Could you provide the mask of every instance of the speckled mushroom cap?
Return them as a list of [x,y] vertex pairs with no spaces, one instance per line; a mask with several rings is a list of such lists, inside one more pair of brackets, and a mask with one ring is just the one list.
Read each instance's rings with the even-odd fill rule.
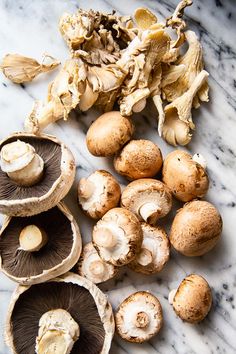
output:
[[0,169],[0,212],[7,215],[14,216],[28,216],[43,212],[55,206],[69,192],[75,176],[75,163],[73,155],[67,147],[55,137],[46,134],[36,135],[23,132],[13,134],[0,142],[0,152],[4,145],[15,141],[19,139],[24,142],[28,143],[33,146],[36,152],[44,161],[44,171],[41,180],[35,185],[25,187],[18,185],[9,178],[7,174]]
[[177,213],[173,221],[170,233],[170,242],[175,249],[186,256],[199,256],[204,254],[211,250],[215,246],[219,239],[222,231],[222,219],[217,209],[210,203],[205,201],[195,200],[184,205],[184,207],[177,211]]
[[[5,221],[0,234],[0,262],[1,270],[11,279],[22,284],[29,285],[42,282],[64,273],[70,270],[75,265],[79,258],[82,246],[81,238],[79,228],[69,210],[61,202],[57,206],[47,211],[31,217],[6,217]],[[48,239],[45,245],[36,252],[32,252],[21,249],[19,241],[19,236],[21,232],[27,225],[34,225],[43,229],[46,234]]]
[[51,280],[45,283],[31,286],[19,286],[12,296],[7,317],[5,335],[7,344],[15,354],[35,353],[35,341],[38,334],[39,321],[42,315],[48,311],[54,309],[63,309],[67,311],[79,325],[80,329],[80,334],[79,338],[74,344],[70,354],[108,354],[110,349],[111,343],[114,333],[114,319],[111,306],[106,297],[96,285],[84,278],[72,273],[66,273],[65,275]]
[[208,176],[205,169],[200,164],[193,160],[192,156],[188,153],[184,151],[180,150],[176,150],[167,155],[164,161],[162,170],[164,183],[169,187],[175,197],[181,201],[186,202],[193,200],[195,198],[202,198],[207,193],[209,185],[209,181]]

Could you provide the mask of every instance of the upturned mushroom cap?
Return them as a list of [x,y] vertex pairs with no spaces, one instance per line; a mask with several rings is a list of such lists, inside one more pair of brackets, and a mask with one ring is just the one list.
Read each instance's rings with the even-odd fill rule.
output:
[[104,282],[114,277],[118,273],[118,268],[113,265],[103,261],[98,254],[91,241],[83,247],[82,253],[79,260],[77,267],[79,275],[80,275],[90,280],[96,284]]
[[113,155],[128,141],[129,141],[133,133],[134,129],[132,122],[130,118],[122,116],[119,111],[112,111],[104,114],[94,121],[88,130],[86,138],[87,146],[90,153],[96,156],[108,156]]
[[75,174],[75,163],[73,155],[67,147],[56,138],[45,134],[37,135],[22,132],[13,134],[0,143],[0,153],[5,145],[15,142],[19,140],[32,146],[36,153],[44,162],[43,174],[39,181],[35,184],[26,186],[19,185],[10,178],[7,173],[0,168],[0,212],[7,215],[14,216],[28,216],[43,212],[57,205],[60,201],[69,191],[74,180]]
[[161,305],[159,301],[155,296],[148,292],[144,291],[140,291],[131,295],[122,302],[119,307],[115,315],[116,329],[118,334],[124,339],[130,342],[138,343],[142,343],[149,340],[159,332],[162,326],[163,320],[162,309]]
[[197,201],[192,201],[184,205],[184,207],[179,210],[174,218],[170,233],[170,241],[173,247],[179,252],[186,256],[200,256],[208,252],[215,246],[219,239],[222,231],[222,219],[218,211],[211,203],[205,201],[195,200]]
[[119,174],[124,175],[127,179],[131,180],[148,177],[152,177],[156,175],[160,170],[162,166],[162,155],[160,150],[156,144],[151,141],[147,140],[130,140],[117,155],[114,160],[114,166],[116,170]]
[[167,215],[171,209],[172,205],[172,197],[171,193],[169,189],[165,184],[160,181],[153,179],[147,179],[142,179],[136,180],[128,184],[122,193],[121,198],[121,203],[122,207],[126,208],[135,214],[139,219],[139,220],[144,221],[150,224],[155,224],[159,218],[161,218]]
[[143,238],[141,226],[136,216],[128,210],[121,208],[113,208],[106,213],[103,218],[98,221],[93,230],[93,244],[102,260],[116,266],[121,266],[128,263],[133,260],[140,249]]
[[165,184],[169,187],[175,197],[181,201],[185,202],[193,200],[195,198],[202,198],[207,193],[209,185],[209,180],[205,168],[201,166],[198,162],[194,161],[191,155],[184,151],[180,150],[176,150],[167,155],[164,161],[163,166],[163,180]]
[[70,212],[63,203],[59,203],[57,206],[45,212],[29,217],[6,217],[5,221],[0,233],[0,269],[11,279],[19,283],[27,285],[39,283],[60,275],[70,270],[76,263],[80,256],[82,245],[79,228]]
[[97,170],[90,175],[86,178],[82,178],[79,182],[78,191],[78,197],[79,203],[82,209],[86,214],[92,218],[97,219],[101,218],[107,211],[117,206],[120,200],[121,190],[119,185],[113,175],[106,171],[102,170]]
[[150,226],[149,224],[143,223],[141,225],[143,233],[143,241],[140,252],[139,252],[134,260],[128,264],[131,269],[137,272],[145,274],[153,274],[161,271],[169,259],[170,253],[170,244],[166,233],[163,228]]
[[[108,354],[110,349],[115,327],[112,309],[107,299],[107,296],[103,294],[98,287],[88,280],[73,273],[67,273],[59,278],[55,278],[45,283],[30,286],[18,286],[15,292],[12,296],[7,317],[5,334],[6,342],[14,354],[18,354],[35,353],[36,339],[39,334],[39,326],[40,318],[42,326],[42,316],[52,310],[65,310],[70,316],[63,317],[73,317],[73,321],[79,325],[79,336],[72,347],[71,354],[98,354],[96,353]],[[64,322],[62,327],[72,330],[72,326],[67,326]],[[57,331],[55,331],[55,345],[57,342]],[[58,351],[53,351],[49,353],[58,354]],[[53,335],[51,340],[53,343]]]
[[179,286],[173,300],[173,306],[174,310],[179,317],[183,320],[190,323],[197,323],[203,320],[207,315],[210,310],[212,303],[212,297],[211,290],[208,283],[201,275],[191,274],[184,279]]

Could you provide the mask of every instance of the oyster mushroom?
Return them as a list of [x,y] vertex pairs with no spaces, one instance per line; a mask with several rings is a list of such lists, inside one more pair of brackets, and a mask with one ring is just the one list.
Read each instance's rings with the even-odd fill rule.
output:
[[142,343],[147,341],[156,335],[160,330],[162,326],[163,322],[162,308],[160,302],[155,296],[148,292],[144,291],[138,291],[125,299],[120,305],[115,315],[116,329],[118,334],[124,339],[130,342],[137,343]]
[[121,193],[120,187],[113,175],[106,171],[102,170],[97,170],[90,175],[86,178],[82,178],[79,182],[78,191],[78,197],[79,203],[82,209],[86,214],[92,218],[97,219],[101,218],[107,211],[117,206],[119,202]]
[[200,256],[210,251],[215,246],[219,239],[222,231],[222,219],[217,209],[210,203],[205,201],[196,200],[185,204],[183,208],[178,211],[173,222],[170,233],[170,241],[172,246],[179,252],[186,256],[192,257],[195,256]]
[[143,238],[141,226],[135,215],[128,210],[121,208],[114,208],[110,210],[98,221],[93,230],[93,244],[102,260],[116,266],[121,266],[127,264],[134,259],[136,255],[140,250]]
[[65,275],[51,280],[45,283],[28,286],[19,286],[13,295],[10,303],[6,325],[5,336],[8,345],[14,353],[19,354],[32,353],[43,354],[47,353],[54,354],[64,354],[68,353],[75,354],[95,354],[99,353],[108,354],[113,336],[114,332],[114,320],[111,306],[108,302],[106,297],[92,282],[73,273],[66,273]]
[[160,181],[153,179],[145,178],[147,179],[140,179],[132,182],[126,187],[122,193],[121,198],[121,203],[122,207],[126,208],[136,215],[140,221],[144,221],[150,224],[155,224],[159,218],[161,218],[167,215],[171,209],[172,205],[172,198],[171,193],[169,189],[165,184]]
[[147,30],[149,28],[157,22],[157,18],[149,9],[145,8],[138,8],[135,10],[134,17],[135,21],[139,28],[143,30]]
[[57,206],[45,212],[29,217],[7,217],[1,230],[0,237],[0,261],[1,269],[8,277],[17,282],[28,285],[42,282],[64,273],[72,268],[78,260],[81,252],[81,238],[79,228],[69,210],[61,202]]
[[44,211],[55,206],[68,192],[73,182],[75,174],[75,163],[74,158],[69,149],[55,137],[44,134],[37,136],[27,133],[14,133],[0,143],[1,168],[0,169],[0,212],[7,215],[14,216],[30,216]]

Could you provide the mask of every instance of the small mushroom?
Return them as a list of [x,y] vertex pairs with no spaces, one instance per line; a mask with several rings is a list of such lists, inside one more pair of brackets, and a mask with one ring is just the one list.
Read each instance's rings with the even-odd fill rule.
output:
[[0,143],[0,212],[7,215],[14,216],[30,216],[44,211],[55,206],[68,192],[73,182],[75,174],[75,161],[69,149],[55,137],[44,134],[38,136],[22,132],[11,135]]
[[134,259],[136,255],[140,250],[143,238],[141,226],[136,216],[128,210],[121,208],[113,208],[106,213],[103,218],[98,221],[93,230],[93,244],[102,260],[116,266],[121,266],[127,264]]
[[161,271],[169,259],[170,253],[170,244],[166,233],[163,228],[150,226],[149,224],[143,223],[141,225],[143,233],[143,241],[140,252],[139,252],[134,260],[127,265],[133,270],[139,273],[148,274],[154,274]]
[[150,224],[156,224],[157,220],[167,215],[171,209],[172,205],[172,198],[171,193],[169,189],[165,184],[160,181],[154,179],[147,178],[141,179],[131,182],[124,190],[121,197],[121,203],[122,207],[126,208],[135,214],[139,219],[139,220],[144,221]]
[[203,320],[207,315],[210,310],[212,303],[212,295],[211,290],[208,283],[202,276],[195,274],[191,274],[184,279],[179,286],[175,294],[173,301],[173,306],[174,310],[179,317],[184,321],[191,323],[197,323]]
[[115,327],[111,305],[107,302],[107,296],[103,294],[98,287],[88,280],[72,273],[68,273],[58,278],[53,279],[48,282],[31,286],[18,286],[11,300],[7,317],[5,335],[7,344],[15,354],[35,353],[38,354],[95,354],[99,353],[108,354],[110,349]]
[[130,342],[137,343],[142,343],[147,341],[157,334],[160,330],[162,326],[163,322],[162,308],[160,302],[155,296],[148,292],[144,291],[138,291],[125,299],[120,305],[115,315],[116,329],[118,334],[124,339]]
[[204,167],[197,162],[189,153],[181,150],[176,150],[168,154],[164,161],[163,166],[163,180],[165,184],[169,187],[175,197],[179,200],[185,202],[191,201],[195,198],[200,198],[204,197],[208,190],[209,185],[209,181],[207,173]]
[[127,179],[132,180],[147,177],[152,177],[156,175],[160,170],[162,166],[162,155],[160,150],[158,146],[152,142],[148,140],[130,140],[116,156],[114,160],[114,166],[116,170],[119,174],[124,175]]
[[82,209],[86,214],[92,218],[97,219],[101,218],[107,211],[117,206],[120,200],[121,190],[119,185],[113,175],[106,171],[102,170],[97,170],[90,175],[86,178],[82,178],[79,182],[78,191],[78,197],[79,203]]
[[81,238],[78,226],[70,212],[61,202],[57,206],[45,212],[29,217],[7,217],[1,230],[0,235],[0,268],[9,278],[19,283],[28,285],[42,282],[64,273],[70,270],[75,265],[79,258],[82,246]]
[[170,233],[170,241],[173,247],[179,252],[186,256],[200,256],[208,252],[215,246],[219,239],[222,231],[222,219],[217,209],[210,203],[205,201],[195,200],[184,205],[184,207],[179,210],[176,215],[173,222]]
[[99,256],[96,250],[91,242],[83,246],[83,250],[77,266],[78,271],[79,275],[80,275],[90,280],[96,284],[104,282],[112,278],[117,274],[118,270],[114,265],[108,263],[103,261]]
[[129,118],[123,116],[117,111],[111,111],[113,112],[108,112],[102,115],[97,119],[92,124],[88,130],[86,138],[87,145],[89,152],[95,156],[108,156],[113,155],[128,141],[129,141],[133,133],[134,129],[132,122]]

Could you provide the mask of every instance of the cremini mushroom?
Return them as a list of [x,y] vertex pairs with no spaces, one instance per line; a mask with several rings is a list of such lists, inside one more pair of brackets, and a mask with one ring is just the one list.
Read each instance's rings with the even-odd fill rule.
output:
[[80,205],[82,209],[86,214],[92,218],[96,219],[100,218],[109,210],[117,206],[120,200],[121,190],[119,185],[114,176],[108,172],[103,170],[97,170],[91,174],[86,178],[80,179],[78,187],[78,200]]
[[65,275],[51,280],[47,282],[30,286],[19,286],[12,296],[7,317],[5,333],[6,341],[13,352],[18,354],[29,353],[43,354],[47,353],[54,354],[95,354],[99,353],[108,354],[110,349],[115,327],[112,309],[105,295],[91,281],[72,273],[66,273]]
[[120,305],[115,315],[116,329],[118,334],[124,339],[130,342],[138,343],[142,343],[149,340],[159,332],[162,326],[163,320],[162,309],[161,305],[159,301],[155,296],[148,292],[144,291],[138,291],[125,299]]
[[88,149],[90,153],[96,156],[108,156],[113,155],[128,141],[129,141],[133,133],[134,129],[132,122],[129,118],[123,116],[117,111],[111,111],[113,112],[108,112],[102,115],[92,123],[87,133],[86,140]]
[[195,274],[191,274],[184,279],[179,286],[174,296],[173,301],[173,308],[177,315],[184,321],[191,323],[197,323],[201,321],[206,317],[209,312],[211,308],[212,302],[212,295],[211,290],[208,283],[202,276]]
[[68,192],[73,182],[75,175],[75,163],[73,155],[67,147],[55,137],[44,134],[38,136],[22,132],[13,134],[0,142],[0,212],[7,215],[16,216],[30,216],[44,211],[55,206]]
[[154,274],[161,271],[169,259],[170,253],[170,244],[166,233],[163,228],[150,226],[149,224],[143,223],[141,225],[143,233],[143,241],[140,252],[139,252],[134,260],[127,265],[132,269],[137,272],[145,274]]
[[75,265],[79,258],[82,246],[79,228],[69,210],[61,202],[55,207],[42,213],[28,217],[6,217],[0,233],[0,259],[1,269],[8,277],[17,282],[28,285],[42,282],[64,273],[70,270]]
[[103,261],[98,254],[91,241],[83,247],[82,253],[77,266],[78,274],[90,280],[96,284],[104,282],[114,277],[118,273],[118,268],[113,265]]
[[159,218],[161,218],[167,215],[171,209],[172,205],[172,198],[171,193],[168,187],[163,183],[161,181],[149,178],[143,178],[129,183],[122,193],[121,199],[121,203],[122,207],[126,208],[135,214],[139,219],[139,220],[144,221],[150,224],[155,224]]
[[205,196],[208,190],[209,186],[209,181],[207,173],[205,168],[197,162],[192,157],[189,153],[182,150],[175,150],[170,153],[167,156],[164,160],[162,173],[164,183],[168,186],[175,197],[181,201],[186,202],[193,200],[195,198],[201,198]]
[[160,170],[162,166],[162,155],[160,150],[158,146],[149,140],[142,140],[132,140],[126,144],[120,152],[116,156],[114,160],[114,166],[117,172],[131,180],[147,177],[152,177],[156,175]]
[[98,221],[93,230],[93,244],[102,260],[117,266],[121,266],[128,263],[134,259],[136,255],[140,250],[143,238],[141,226],[136,216],[128,210],[121,208],[114,208],[110,210]]
[[184,205],[184,207],[179,210],[176,215],[173,222],[170,233],[170,241],[173,247],[179,252],[186,256],[200,256],[208,252],[215,246],[219,239],[222,231],[222,219],[217,209],[210,203],[205,201],[195,200]]

